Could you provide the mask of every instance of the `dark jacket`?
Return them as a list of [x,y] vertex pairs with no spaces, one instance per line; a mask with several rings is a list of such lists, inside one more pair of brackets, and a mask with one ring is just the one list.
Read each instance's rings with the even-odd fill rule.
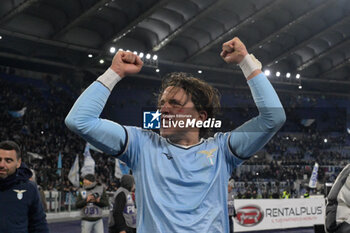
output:
[[17,169],[16,173],[4,179],[0,179],[0,233],[44,233],[49,232],[46,218],[40,198],[37,186],[34,182],[28,180],[32,176],[32,172],[22,163],[21,167]]

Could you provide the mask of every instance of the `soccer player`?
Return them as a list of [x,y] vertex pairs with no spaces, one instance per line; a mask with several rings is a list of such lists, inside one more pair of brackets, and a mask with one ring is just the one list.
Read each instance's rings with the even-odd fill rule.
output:
[[[164,233],[175,232],[204,232],[217,233],[229,232],[228,211],[227,205],[228,193],[228,181],[233,169],[263,147],[283,124],[285,120],[285,114],[283,108],[275,91],[266,77],[261,71],[261,63],[248,53],[244,44],[236,37],[222,45],[221,57],[229,64],[239,64],[247,81],[260,114],[236,129],[225,133],[216,133],[213,138],[201,139],[203,128],[160,127],[160,135],[152,131],[141,129],[137,127],[123,126],[119,124],[99,117],[108,98],[116,83],[126,76],[138,73],[144,64],[137,55],[129,52],[119,51],[114,57],[110,68],[85,90],[73,106],[65,121],[68,127],[89,142],[106,153],[117,157],[123,161],[133,170],[136,186],[136,205],[138,209],[137,224],[138,233],[160,232]],[[169,123],[170,117],[179,114],[187,116],[198,121],[204,121],[214,116],[215,110],[219,105],[217,92],[209,85],[203,81],[196,78],[186,76],[182,73],[173,73],[164,85],[158,101],[162,122]]]

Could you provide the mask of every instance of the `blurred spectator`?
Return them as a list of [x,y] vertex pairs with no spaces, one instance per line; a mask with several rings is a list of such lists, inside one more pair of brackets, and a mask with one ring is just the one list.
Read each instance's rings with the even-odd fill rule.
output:
[[79,193],[77,198],[76,207],[83,210],[81,212],[82,219],[81,224],[81,232],[84,233],[99,232],[103,233],[104,231],[102,216],[103,212],[102,208],[108,206],[109,204],[108,198],[105,190],[102,185],[98,184],[93,174],[87,174],[83,180],[83,188],[79,190]]
[[[39,191],[40,199],[44,210],[46,213],[48,209],[47,206],[46,198],[43,190],[40,185],[37,185],[38,191]],[[36,178],[35,171],[32,169],[30,169],[32,173],[32,176],[28,179],[31,181],[35,183],[36,184],[37,184],[36,182]]]
[[113,208],[110,210],[109,223],[109,233],[118,233],[122,232],[127,233],[136,233],[136,223],[137,211],[134,199],[132,198],[132,194],[135,190],[135,184],[133,176],[129,175],[123,175],[121,179],[121,185],[118,189],[114,196]]

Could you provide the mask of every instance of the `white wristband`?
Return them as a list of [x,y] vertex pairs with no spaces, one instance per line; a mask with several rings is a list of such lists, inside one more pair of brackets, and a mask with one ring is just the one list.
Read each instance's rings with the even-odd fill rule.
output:
[[108,68],[105,72],[105,73],[100,76],[98,76],[100,77],[96,80],[102,83],[105,87],[106,86],[111,92],[114,87],[121,79],[121,77],[114,71],[110,68]]
[[262,66],[261,62],[255,58],[253,54],[247,54],[242,61],[238,64],[243,72],[244,76],[247,78],[254,71],[260,69],[261,71]]

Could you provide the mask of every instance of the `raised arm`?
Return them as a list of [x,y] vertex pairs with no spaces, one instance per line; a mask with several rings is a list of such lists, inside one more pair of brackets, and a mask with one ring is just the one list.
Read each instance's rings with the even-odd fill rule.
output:
[[239,157],[243,159],[247,159],[263,147],[281,127],[284,123],[286,119],[285,113],[282,105],[273,87],[261,70],[261,64],[253,55],[249,55],[244,44],[237,38],[237,37],[223,44],[223,50],[221,53],[222,58],[228,63],[234,64],[238,64],[241,68],[247,80],[252,93],[253,98],[259,111],[259,115],[231,132],[229,143],[231,150]]
[[114,57],[110,68],[85,90],[77,100],[67,116],[65,122],[68,128],[79,135],[91,144],[105,152],[105,153],[115,155],[120,153],[126,142],[126,134],[124,128],[117,123],[100,118],[100,115],[115,84],[126,76],[138,73],[144,64],[138,56],[129,52],[119,51]]

